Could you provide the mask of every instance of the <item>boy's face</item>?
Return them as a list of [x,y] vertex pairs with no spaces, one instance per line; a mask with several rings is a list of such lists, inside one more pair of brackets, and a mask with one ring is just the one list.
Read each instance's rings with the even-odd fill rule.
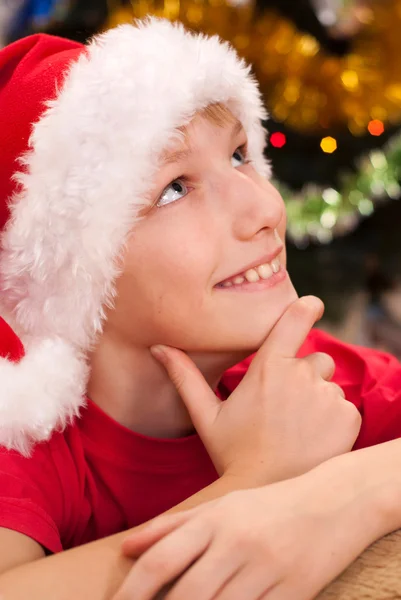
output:
[[[131,344],[149,346],[156,343],[162,343],[193,352],[249,352],[258,348],[286,308],[297,297],[286,270],[286,258],[284,245],[285,227],[285,213],[282,198],[272,185],[256,173],[252,165],[246,163],[246,133],[232,117],[219,124],[198,114],[186,129],[182,140],[177,140],[173,149],[166,152],[152,189],[153,206],[136,226],[129,241],[124,259],[124,270],[117,282],[117,297],[115,309],[109,314],[107,327],[111,328]],[[260,279],[255,283],[233,283],[233,276],[243,277],[246,270],[248,279]],[[271,277],[271,269],[277,269],[277,258],[280,264],[280,271]],[[249,271],[250,266],[271,263],[259,269]]]

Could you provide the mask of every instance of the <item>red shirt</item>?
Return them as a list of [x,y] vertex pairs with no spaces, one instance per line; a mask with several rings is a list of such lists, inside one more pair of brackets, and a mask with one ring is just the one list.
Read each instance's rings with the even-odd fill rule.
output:
[[[152,439],[135,433],[120,425],[89,401],[80,418],[63,432],[54,434],[49,442],[37,445],[32,456],[27,459],[15,452],[0,449],[0,526],[26,534],[52,553],[85,543],[135,526],[165,511],[209,484],[216,478],[216,472],[199,438],[195,436],[173,440]],[[401,365],[396,359],[383,353],[347,345],[315,329],[309,336],[300,354],[322,351],[329,353],[335,360],[337,367],[334,379],[343,389],[347,398],[357,406],[363,417],[363,425],[356,444],[357,448],[378,443],[401,436]],[[236,387],[246,372],[250,362],[250,357],[225,373],[220,386],[221,395],[227,395]]]

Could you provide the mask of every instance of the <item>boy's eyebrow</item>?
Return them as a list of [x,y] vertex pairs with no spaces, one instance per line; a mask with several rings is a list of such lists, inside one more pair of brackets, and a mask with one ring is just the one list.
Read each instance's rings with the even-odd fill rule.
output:
[[[190,148],[183,149],[172,152],[166,153],[162,156],[162,164],[167,165],[179,162],[179,161],[187,159],[193,153]],[[230,135],[231,139],[235,138],[237,135],[243,131],[243,125],[239,120],[235,119]]]
[[189,157],[191,153],[191,151],[188,147],[187,149],[179,150],[170,153],[166,153],[162,158],[162,163],[163,165],[167,165],[178,162],[185,159]]

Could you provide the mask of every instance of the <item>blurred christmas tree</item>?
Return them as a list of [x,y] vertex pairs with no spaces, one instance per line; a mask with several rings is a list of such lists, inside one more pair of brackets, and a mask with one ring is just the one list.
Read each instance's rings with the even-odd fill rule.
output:
[[378,202],[391,198],[398,198],[401,157],[401,138],[396,135],[401,121],[401,87],[399,26],[401,21],[401,3],[396,0],[366,1],[358,0],[301,0],[296,3],[270,0],[269,5],[282,11],[269,20],[268,49],[275,43],[275,56],[268,52],[271,63],[267,65],[268,75],[264,90],[272,117],[267,126],[271,133],[269,151],[288,208],[290,232],[297,244],[303,245],[314,239],[320,242],[329,242],[335,235],[347,232],[357,224],[359,218],[372,214]]

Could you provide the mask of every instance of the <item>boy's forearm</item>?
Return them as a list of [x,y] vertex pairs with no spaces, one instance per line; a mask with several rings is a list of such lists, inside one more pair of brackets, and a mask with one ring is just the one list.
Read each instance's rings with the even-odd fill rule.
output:
[[[379,513],[377,521],[377,535],[373,541],[401,527],[401,438],[355,452],[344,458],[354,459],[353,469],[360,472],[360,482],[366,503],[369,508],[369,498],[372,497],[372,509],[376,509]],[[372,514],[373,520],[376,515]]]
[[[25,600],[28,592],[31,600],[69,600],[72,596],[76,600],[107,600],[116,592],[133,563],[121,555],[121,544],[128,532],[122,533],[19,567],[0,577],[0,594],[3,600]],[[327,494],[339,494],[352,505],[360,507],[360,521],[350,523],[350,533],[361,536],[361,549],[387,533],[401,527],[401,439],[381,445],[357,451],[331,460],[317,468],[319,485],[327,487]],[[251,482],[223,477],[171,510],[183,510],[224,495],[236,489],[251,487]]]
[[328,498],[331,494],[338,495],[343,505],[351,518],[350,523],[351,531],[354,536],[360,536],[361,542],[361,550],[383,536],[401,527],[401,438],[393,441],[374,446],[339,456],[322,464],[314,470],[318,476],[317,480],[322,487],[326,486]]
[[[133,563],[121,555],[121,545],[123,540],[133,529],[73,549],[68,551],[21,566],[6,573],[0,577],[0,600],[25,600],[29,596],[30,600],[88,600],[108,600],[121,584]],[[248,487],[246,481],[233,480],[227,477],[223,477],[199,492],[168,512],[188,509],[207,501],[220,497],[233,490]]]

